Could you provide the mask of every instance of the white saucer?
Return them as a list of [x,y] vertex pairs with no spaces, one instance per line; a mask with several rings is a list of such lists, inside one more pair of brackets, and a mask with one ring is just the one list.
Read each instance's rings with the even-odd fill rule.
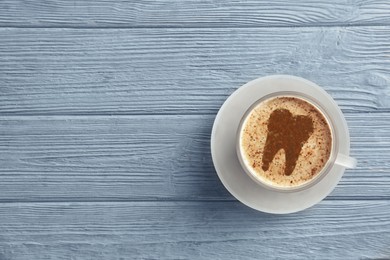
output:
[[319,202],[331,193],[343,175],[345,168],[339,165],[334,165],[325,177],[313,186],[305,190],[293,192],[284,192],[271,190],[260,186],[248,176],[241,166],[236,153],[237,130],[239,126],[240,121],[249,107],[259,99],[267,95],[277,92],[295,91],[319,98],[321,105],[326,109],[332,113],[332,118],[337,126],[336,133],[341,142],[338,146],[338,152],[349,156],[349,135],[347,125],[341,111],[333,99],[321,88],[315,84],[307,80],[297,77],[285,75],[274,75],[257,79],[244,85],[234,92],[225,102],[220,109],[216,117],[213,127],[211,137],[211,150],[213,162],[217,173],[221,181],[226,188],[233,196],[244,204],[254,209],[264,212],[278,214],[286,214],[300,211],[312,206]]

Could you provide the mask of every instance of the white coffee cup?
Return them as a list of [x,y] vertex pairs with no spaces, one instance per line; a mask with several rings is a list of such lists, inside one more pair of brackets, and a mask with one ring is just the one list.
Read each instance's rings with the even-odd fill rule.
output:
[[[356,167],[356,159],[349,156],[349,149],[350,141],[348,129],[345,119],[339,107],[329,94],[328,94],[319,86],[305,79],[293,76],[283,75],[275,75],[257,79],[247,84],[256,84],[256,81],[262,81],[262,89],[264,96],[254,102],[247,110],[242,118],[237,132],[236,149],[237,155],[242,167],[249,176],[258,184],[268,189],[279,191],[297,191],[307,189],[311,187],[320,181],[333,169],[335,165],[341,166],[344,168],[352,168]],[[318,109],[322,114],[326,120],[330,128],[332,137],[332,143],[331,152],[328,160],[325,165],[318,174],[308,181],[300,185],[288,187],[283,187],[274,185],[269,181],[257,174],[253,168],[245,158],[243,148],[241,143],[243,130],[247,118],[253,109],[260,103],[266,100],[275,97],[295,97],[303,100],[309,103]]]

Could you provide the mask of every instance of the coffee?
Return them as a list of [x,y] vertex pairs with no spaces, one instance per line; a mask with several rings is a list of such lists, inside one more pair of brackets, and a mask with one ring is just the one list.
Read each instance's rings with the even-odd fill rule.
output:
[[255,106],[250,112],[243,123],[240,135],[240,148],[244,163],[247,167],[251,168],[252,175],[256,178],[272,186],[281,187],[295,187],[304,184],[316,177],[323,168],[329,159],[332,147],[332,137],[329,125],[323,114],[312,104],[300,98],[294,97],[282,96],[268,99]]

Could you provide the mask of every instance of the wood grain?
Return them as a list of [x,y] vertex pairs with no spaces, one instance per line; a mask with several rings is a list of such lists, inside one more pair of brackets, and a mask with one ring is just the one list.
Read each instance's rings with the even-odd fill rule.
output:
[[390,27],[351,28],[280,28],[276,30],[267,28],[257,29],[177,29],[91,30],[57,29],[0,29],[0,115],[73,115],[118,114],[215,114],[222,103],[236,88],[250,80],[268,74],[291,74],[305,77],[323,86],[338,102],[345,111],[390,111],[390,93],[389,88],[390,76]]
[[390,234],[389,201],[327,201],[301,213],[282,216],[263,214],[250,209],[237,202],[141,202],[119,203],[62,203],[0,204],[0,253],[1,259],[120,259],[267,259],[272,255],[282,259],[354,259],[379,258],[388,259],[390,255]]
[[[210,136],[214,115],[194,116],[102,116],[80,117],[70,116],[54,117],[0,117],[0,177],[0,201],[6,202],[17,201],[75,201],[150,200],[229,200],[233,199],[221,184],[214,170],[210,154]],[[352,140],[352,154],[360,161],[357,169],[347,171],[338,187],[332,194],[330,199],[390,199],[390,164],[388,158],[388,152],[390,148],[390,115],[386,113],[347,114]]]
[[383,0],[372,0],[368,1],[354,0],[322,0],[318,1],[310,0],[297,1],[279,0],[274,1],[212,0],[203,1],[191,0],[182,1],[178,0],[167,1],[139,0],[117,0],[113,1],[105,0],[87,0],[69,1],[65,0],[43,1],[11,0],[1,0],[0,5],[0,25],[11,27],[73,27],[78,28],[83,27],[92,28],[123,27],[127,28],[142,27],[233,27],[305,26],[360,25],[390,24],[390,2]]
[[[303,0],[298,3],[285,0],[268,1],[218,0],[112,0],[52,0],[48,1],[2,0],[0,4],[0,260],[61,259],[83,260],[112,259],[270,259],[390,259],[390,87],[390,2],[385,0]],[[352,155],[359,159],[358,169],[348,170],[334,192],[317,206],[296,214],[281,216],[263,214],[252,210],[238,202],[225,190],[214,171],[209,148],[211,127],[216,113],[222,103],[237,87],[259,76],[276,73],[302,76],[320,84],[335,98],[346,114],[352,136]]]

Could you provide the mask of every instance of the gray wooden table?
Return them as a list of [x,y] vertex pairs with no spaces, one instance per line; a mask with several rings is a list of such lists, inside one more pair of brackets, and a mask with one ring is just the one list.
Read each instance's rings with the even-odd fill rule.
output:
[[[390,259],[390,2],[386,0],[361,1],[313,0],[294,1],[188,0],[131,1],[85,0],[76,1],[58,0],[0,0],[0,259],[238,259]],[[334,192],[320,204],[300,213],[278,216],[257,212],[237,202],[224,188],[217,177],[210,158],[209,141],[213,120],[223,101],[242,84],[257,77],[275,73],[302,76],[323,86],[338,102],[346,116],[351,131],[352,153],[359,161],[358,169],[347,171]]]

